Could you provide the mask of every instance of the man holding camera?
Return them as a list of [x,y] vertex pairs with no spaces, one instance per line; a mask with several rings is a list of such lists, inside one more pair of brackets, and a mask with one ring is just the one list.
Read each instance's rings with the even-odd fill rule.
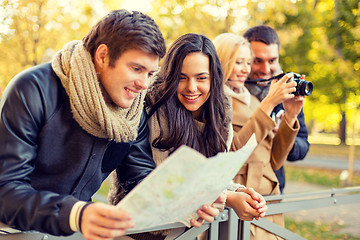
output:
[[[250,42],[254,55],[254,60],[251,66],[251,72],[248,81],[245,85],[249,90],[251,94],[256,96],[261,102],[268,93],[270,84],[267,84],[270,82],[260,82],[253,84],[249,84],[256,82],[257,79],[268,79],[280,72],[279,60],[280,40],[275,30],[268,26],[260,25],[249,29],[244,33],[244,37]],[[305,124],[305,120],[302,108],[297,117],[300,124],[300,129],[294,143],[294,145],[289,154],[287,160],[290,161],[295,161],[304,159],[309,149],[308,134],[307,128]],[[305,97],[300,95],[295,97],[294,99],[279,105],[275,107],[271,115],[272,118],[276,121],[280,121],[284,111],[288,111],[295,105],[303,104]],[[282,167],[275,172],[279,181],[280,189],[282,194],[285,184],[285,175],[284,168]],[[277,129],[273,130],[276,132]]]

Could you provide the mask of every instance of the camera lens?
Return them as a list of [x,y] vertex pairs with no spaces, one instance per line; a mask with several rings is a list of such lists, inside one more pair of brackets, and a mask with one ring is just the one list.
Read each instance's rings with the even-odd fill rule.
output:
[[293,94],[297,95],[306,96],[312,95],[311,94],[313,90],[313,84],[311,82],[299,79],[295,79],[295,80],[297,83],[296,92]]

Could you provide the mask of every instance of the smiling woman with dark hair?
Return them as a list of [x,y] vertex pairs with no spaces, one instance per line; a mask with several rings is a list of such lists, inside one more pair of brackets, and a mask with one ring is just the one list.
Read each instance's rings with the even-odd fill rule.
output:
[[[161,70],[152,86],[149,90],[147,97],[147,101],[150,109],[149,116],[155,114],[160,126],[160,133],[152,142],[152,146],[157,149],[164,150],[173,151],[183,144],[185,144],[197,150],[208,157],[227,150],[226,143],[227,139],[231,139],[232,135],[228,128],[231,123],[230,108],[229,102],[224,93],[222,83],[222,73],[221,66],[214,47],[210,40],[204,36],[196,34],[186,34],[177,39],[173,44],[166,55]],[[164,129],[171,129],[171,132],[165,132]]]

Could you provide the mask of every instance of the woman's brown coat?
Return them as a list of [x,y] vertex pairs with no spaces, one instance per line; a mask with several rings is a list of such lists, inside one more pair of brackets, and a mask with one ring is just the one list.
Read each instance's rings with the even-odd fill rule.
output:
[[[232,121],[234,130],[234,135],[231,150],[234,151],[242,147],[253,133],[255,133],[258,144],[254,151],[235,177],[233,181],[239,183],[251,188],[263,195],[269,195],[280,194],[279,184],[274,171],[280,168],[284,163],[293,145],[299,129],[299,124],[297,121],[292,128],[284,119],[280,124],[279,129],[275,135],[272,130],[276,127],[275,122],[258,107],[260,104],[256,97],[252,96],[249,106],[240,99],[236,99],[236,94],[233,94],[232,102],[233,108],[233,117]],[[274,235],[252,225],[252,239],[277,239]],[[269,220],[283,227],[284,223],[282,215],[274,215],[265,217]]]

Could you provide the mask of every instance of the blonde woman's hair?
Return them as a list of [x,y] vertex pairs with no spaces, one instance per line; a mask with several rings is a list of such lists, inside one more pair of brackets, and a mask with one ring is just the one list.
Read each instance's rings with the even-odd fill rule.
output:
[[223,78],[224,76],[223,83],[227,81],[231,74],[236,61],[237,56],[240,46],[245,45],[249,47],[250,49],[250,43],[243,37],[239,35],[231,33],[223,33],[219,35],[213,40],[213,44],[214,44],[220,61],[222,66],[223,72]]

